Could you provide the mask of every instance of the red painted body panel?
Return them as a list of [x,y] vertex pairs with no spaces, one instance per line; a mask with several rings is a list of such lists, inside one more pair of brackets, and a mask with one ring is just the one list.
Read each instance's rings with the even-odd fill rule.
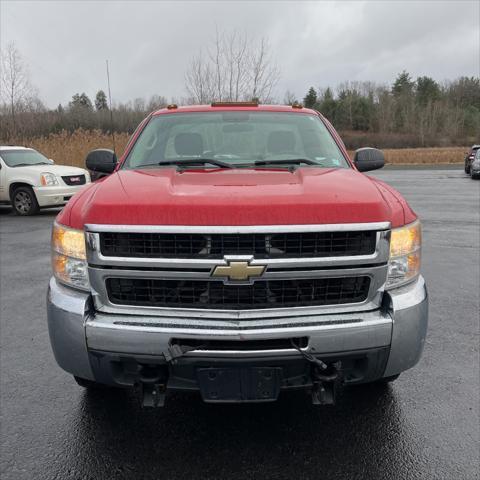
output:
[[399,192],[392,187],[386,183],[380,180],[375,178],[371,178],[371,181],[375,183],[377,187],[387,203],[391,206],[392,210],[403,211],[403,222],[397,223],[392,221],[392,226],[396,227],[399,226],[406,225],[413,222],[417,219],[417,216],[406,201]]
[[391,190],[353,169],[331,169],[301,168],[292,173],[285,170],[221,170],[177,172],[173,167],[145,170],[122,170],[85,190],[69,204],[57,218],[60,223],[81,229],[87,223],[106,224],[179,225],[260,225],[321,224],[390,221],[394,227],[401,225],[405,222],[404,207]]
[[[171,225],[272,225],[355,223],[389,221],[394,228],[415,220],[416,216],[399,193],[384,183],[362,174],[354,169],[309,168],[299,168],[292,173],[285,169],[194,170],[179,172],[174,168],[164,168],[133,170],[117,170],[114,174],[87,187],[70,201],[57,218],[58,223],[81,229],[86,224]],[[242,106],[234,110],[288,111],[320,116],[348,159],[348,154],[338,135],[328,121],[311,109],[295,109],[285,106]],[[183,112],[231,110],[232,107],[193,106],[159,110],[151,115],[176,114]],[[123,162],[142,129],[148,122],[148,117],[133,135],[121,160]]]
[[232,107],[231,105],[218,106],[206,105],[192,105],[188,106],[180,106],[172,109],[166,108],[161,109],[153,113],[153,115],[183,113],[198,112],[221,111],[229,111],[233,110],[238,111],[260,111],[283,112],[291,112],[303,114],[318,115],[315,110],[307,108],[293,108],[292,106],[280,105],[236,106]]

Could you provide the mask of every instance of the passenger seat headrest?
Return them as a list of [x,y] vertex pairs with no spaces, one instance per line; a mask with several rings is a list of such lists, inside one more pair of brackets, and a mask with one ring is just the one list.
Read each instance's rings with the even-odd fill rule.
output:
[[277,154],[284,153],[290,153],[294,152],[295,148],[295,137],[293,131],[274,131],[269,134],[267,144],[267,152]]
[[178,155],[187,156],[199,156],[203,154],[203,143],[202,136],[198,133],[180,133],[175,136],[174,140],[174,144],[175,150]]

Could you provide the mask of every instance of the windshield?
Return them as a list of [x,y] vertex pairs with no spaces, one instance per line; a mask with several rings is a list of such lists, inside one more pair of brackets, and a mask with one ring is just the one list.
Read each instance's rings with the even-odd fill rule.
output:
[[26,166],[33,165],[46,164],[51,165],[53,161],[51,161],[43,155],[38,152],[34,150],[25,149],[25,150],[0,150],[0,156],[9,167]]
[[[286,167],[294,165],[316,166],[328,168],[350,168],[348,164],[323,122],[315,115],[308,114],[275,112],[225,111],[221,112],[181,113],[154,116],[149,122],[140,135],[125,161],[123,168],[139,168],[161,164],[168,165],[186,163],[211,168],[240,167],[276,165]],[[212,160],[212,164],[208,165],[207,159]]]

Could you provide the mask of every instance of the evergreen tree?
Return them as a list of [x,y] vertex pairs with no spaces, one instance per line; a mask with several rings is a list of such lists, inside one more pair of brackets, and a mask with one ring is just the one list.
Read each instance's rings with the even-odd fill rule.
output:
[[415,84],[410,77],[409,73],[404,70],[403,72],[398,75],[392,87],[392,92],[395,97],[399,97],[405,95],[413,94]]
[[321,113],[330,121],[336,125],[337,109],[337,103],[334,98],[332,90],[328,87],[323,93],[319,103],[319,108]]
[[78,93],[74,95],[73,94],[71,102],[69,104],[69,108],[73,110],[77,109],[88,110],[93,110],[93,106],[91,101],[88,96],[84,93],[78,94]]
[[314,108],[317,103],[317,94],[314,88],[312,87],[311,86],[307,94],[304,98],[303,102],[305,107],[310,108]]
[[395,111],[394,115],[395,121],[395,128],[398,132],[407,133],[413,131],[415,123],[415,97],[414,95],[415,83],[411,78],[405,70],[398,75],[392,87],[392,91],[395,101]]
[[438,83],[430,77],[425,76],[417,78],[416,84],[416,100],[419,105],[424,106],[439,99],[440,95],[440,89]]
[[103,90],[99,90],[96,95],[95,100],[95,107],[97,111],[106,110],[108,110],[108,106],[107,99],[105,92]]

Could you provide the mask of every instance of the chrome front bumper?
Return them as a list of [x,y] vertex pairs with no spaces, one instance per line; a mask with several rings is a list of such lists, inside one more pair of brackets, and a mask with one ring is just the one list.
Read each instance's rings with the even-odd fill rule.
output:
[[[163,361],[172,338],[215,340],[258,340],[300,337],[309,337],[307,351],[318,356],[338,354],[378,348],[388,349],[389,353],[383,376],[391,376],[413,367],[418,361],[423,350],[428,320],[428,298],[424,280],[421,276],[414,284],[386,293],[382,308],[373,311],[315,315],[244,321],[209,319],[192,319],[188,322],[179,322],[170,316],[142,316],[100,313],[95,311],[91,296],[60,285],[54,278],[50,280],[47,298],[48,326],[53,351],[59,366],[73,375],[92,380],[97,380],[92,367],[92,352],[106,352],[126,358],[142,356],[155,357]],[[294,348],[285,350],[231,351],[194,350],[184,355],[191,361],[203,361],[209,358],[221,359],[256,358],[303,358]]]

